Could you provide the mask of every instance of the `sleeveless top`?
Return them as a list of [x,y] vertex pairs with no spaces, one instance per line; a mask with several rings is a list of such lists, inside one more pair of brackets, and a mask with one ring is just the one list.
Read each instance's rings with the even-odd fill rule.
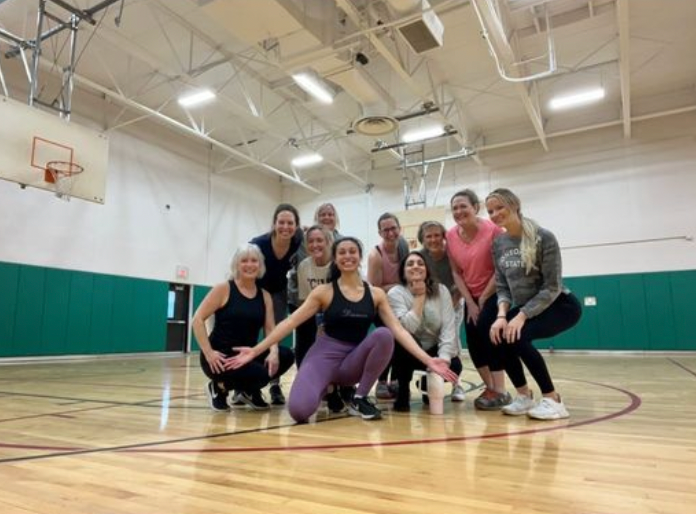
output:
[[398,249],[397,250],[397,261],[393,262],[390,260],[382,242],[378,245],[374,246],[379,254],[380,254],[382,263],[382,285],[396,284],[400,283],[399,274],[400,259]]
[[376,317],[376,311],[369,285],[364,281],[365,294],[358,302],[349,301],[341,292],[338,281],[333,281],[333,297],[331,303],[323,315],[324,331],[329,336],[343,342],[358,344],[364,340],[368,333],[369,329]]
[[212,332],[209,337],[212,348],[218,351],[227,352],[232,346],[253,346],[257,344],[260,331],[264,326],[265,318],[265,305],[262,289],[257,287],[257,294],[252,298],[245,297],[239,290],[234,281],[229,280],[230,292],[228,302],[215,312],[215,324]]

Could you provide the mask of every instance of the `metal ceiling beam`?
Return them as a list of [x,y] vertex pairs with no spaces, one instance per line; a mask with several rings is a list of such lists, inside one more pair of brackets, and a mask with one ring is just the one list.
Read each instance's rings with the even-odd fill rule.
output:
[[[438,99],[435,93],[430,94],[424,90],[421,86],[402,65],[398,58],[391,52],[377,34],[372,32],[366,31],[364,36],[387,62],[399,77],[414,94],[420,98],[423,103],[432,102],[438,103]],[[336,4],[361,31],[366,29],[366,23],[362,15],[350,0],[336,0]],[[443,113],[442,105],[437,105],[440,110],[436,116],[446,124],[454,124]],[[460,145],[464,147],[469,145],[468,139],[459,132],[456,137]]]
[[619,37],[619,47],[620,55],[619,60],[620,82],[623,124],[624,138],[631,138],[631,103],[630,80],[630,44],[629,21],[629,2],[626,0],[617,0],[617,17]]
[[[483,2],[479,0],[472,0],[484,26],[485,36],[497,52],[499,59],[507,63],[519,62],[513,47],[503,31],[502,21],[489,2]],[[525,83],[514,83],[516,89],[537,135],[538,139],[546,151],[549,150],[542,118],[538,104],[535,88],[532,84],[529,89]],[[507,9],[509,5],[505,2],[501,4],[501,9]]]
[[213,146],[223,151],[233,157],[270,172],[294,184],[320,195],[321,191],[301,180],[299,180],[279,169],[251,157],[226,144],[196,130],[176,120],[136,102],[120,94],[90,80],[75,74],[74,78],[77,83],[100,93],[122,105],[130,108],[136,111],[144,113],[187,135],[192,136]]

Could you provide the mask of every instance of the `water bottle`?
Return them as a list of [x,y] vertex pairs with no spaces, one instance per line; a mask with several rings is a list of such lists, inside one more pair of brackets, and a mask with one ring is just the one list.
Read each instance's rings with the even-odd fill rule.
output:
[[444,392],[445,388],[444,383],[444,379],[439,375],[433,372],[428,372],[427,377],[427,387],[430,413],[434,415],[442,415],[444,411]]

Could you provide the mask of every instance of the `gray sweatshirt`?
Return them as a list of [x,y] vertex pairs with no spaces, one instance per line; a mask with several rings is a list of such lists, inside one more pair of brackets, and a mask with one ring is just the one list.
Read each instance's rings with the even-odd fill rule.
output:
[[506,233],[501,234],[495,238],[492,248],[495,270],[496,286],[498,298],[498,303],[506,302],[513,306],[519,306],[521,310],[528,318],[532,318],[540,314],[553,303],[562,292],[569,293],[568,289],[563,286],[562,279],[562,268],[560,248],[554,234],[540,226],[538,233],[537,253],[535,267],[527,275],[521,256],[520,246],[522,238],[510,236]]

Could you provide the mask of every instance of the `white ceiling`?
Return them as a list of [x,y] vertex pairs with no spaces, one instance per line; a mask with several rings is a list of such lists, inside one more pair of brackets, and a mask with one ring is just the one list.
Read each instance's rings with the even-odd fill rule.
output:
[[[401,122],[401,129],[433,119],[451,125],[459,134],[424,146],[426,159],[459,153],[464,145],[476,150],[479,161],[485,162],[486,150],[533,140],[552,150],[550,136],[617,123],[630,138],[631,120],[696,107],[696,0],[475,0],[489,29],[489,36],[510,75],[542,73],[547,61],[536,59],[547,53],[547,14],[558,63],[555,74],[524,83],[508,82],[499,76],[471,0],[430,0],[444,27],[444,46],[416,55],[396,28],[415,17],[412,0],[125,0],[120,26],[116,25],[120,1],[96,14],[97,26],[80,23],[76,75],[78,87],[100,91],[122,108],[110,110],[103,122],[109,130],[153,119],[160,124],[215,143],[229,156],[218,172],[227,173],[250,166],[289,176],[298,186],[315,184],[318,178],[341,176],[357,183],[369,182],[368,170],[385,163],[398,164],[397,156],[384,151],[373,154],[376,139],[349,132],[369,101],[380,100],[367,108],[398,117],[419,111],[426,102],[433,102],[441,112]],[[0,29],[29,41],[36,38],[37,2],[21,0],[0,0]],[[291,72],[309,66],[329,80],[340,91],[331,107],[309,100],[289,77]],[[554,113],[546,106],[553,95],[601,85],[606,89],[606,98],[595,105]],[[38,83],[50,85],[51,62],[67,65],[66,32],[46,40],[42,45],[44,64]],[[216,102],[186,113],[175,101],[180,93],[201,87],[210,87],[219,93]],[[2,58],[0,62],[12,96],[25,99],[20,60]],[[320,152],[326,160],[316,168],[292,171],[289,162],[294,155],[311,150]],[[98,0],[64,0],[81,10],[100,4]],[[47,10],[61,19],[68,19],[68,12],[49,0]],[[40,100],[50,103],[55,92],[48,87],[41,90]],[[504,40],[491,31],[496,21],[501,23]],[[0,51],[7,52],[14,44],[0,38]],[[381,138],[389,145],[399,141],[396,133]],[[354,60],[360,52],[370,61],[363,66]],[[491,3],[498,7],[494,18],[485,10]],[[510,66],[511,60],[526,61],[522,66]],[[45,30],[57,23],[48,19]]]

